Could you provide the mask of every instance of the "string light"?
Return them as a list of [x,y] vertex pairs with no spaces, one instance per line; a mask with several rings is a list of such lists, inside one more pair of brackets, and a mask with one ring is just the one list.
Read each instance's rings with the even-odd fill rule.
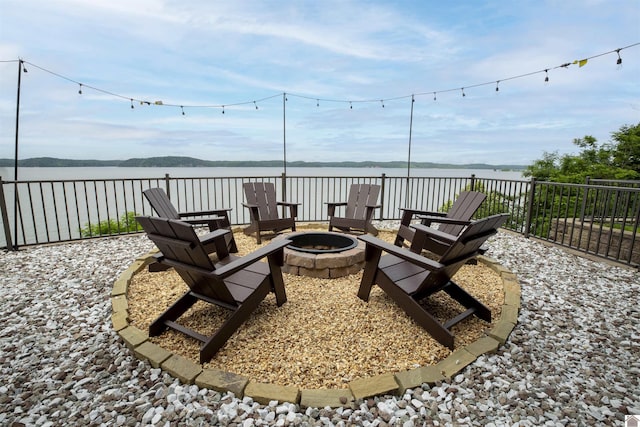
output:
[[618,69],[620,69],[622,66],[622,59],[620,55],[620,49],[617,49],[616,52],[618,56],[618,58],[616,64],[618,65]]
[[132,98],[130,99],[131,103],[131,109],[134,109],[133,99]]
[[[640,41],[633,44],[589,57],[578,61],[566,62],[561,65],[506,78],[495,81],[469,85],[460,88],[462,97],[466,97],[465,89],[488,85],[495,83],[495,91],[499,93],[499,83],[503,81],[517,79],[544,72],[545,73],[544,82],[545,84],[549,82],[548,70],[562,68],[568,69],[572,64],[576,64],[580,67],[586,65],[587,61],[591,59],[615,53],[617,54],[616,64],[619,70],[622,66],[621,51],[633,47],[640,46]],[[22,72],[27,73],[26,63],[43,71],[78,85],[78,93],[82,94],[85,87],[111,96],[129,100],[133,109],[133,101],[140,102],[140,105],[151,105],[151,102],[128,97],[96,87],[81,83],[65,76],[46,69],[30,62],[18,59]],[[259,109],[257,102],[285,95],[283,100],[288,101],[287,93],[279,93],[260,100],[248,101],[233,104],[219,105],[187,105],[191,108],[222,108],[222,114],[225,114],[225,107],[253,103],[256,109]],[[383,108],[385,107],[384,99],[351,100],[312,98],[301,95],[293,94],[293,96],[302,98],[315,99],[317,108],[321,100],[331,102],[349,102],[350,109],[353,109],[353,102],[380,102]],[[437,102],[437,92],[450,92],[458,90],[456,87],[451,89],[435,91],[414,94],[417,96],[433,94],[433,100]],[[180,107],[184,116],[184,105],[168,104],[163,104],[161,100],[152,103],[159,106]],[[387,100],[393,100],[405,98],[409,96],[403,96],[395,98],[391,98]],[[16,60],[9,61],[0,61],[1,62],[16,62]]]

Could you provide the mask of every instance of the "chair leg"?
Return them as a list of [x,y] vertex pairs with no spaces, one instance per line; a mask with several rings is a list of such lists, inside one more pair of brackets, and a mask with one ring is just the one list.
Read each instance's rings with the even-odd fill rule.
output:
[[362,279],[358,291],[357,296],[364,301],[368,301],[372,287],[375,283],[378,266],[382,252],[382,250],[367,245],[365,249],[365,266]]
[[162,333],[167,327],[164,321],[175,321],[192,306],[196,303],[198,299],[192,295],[190,291],[188,291],[179,299],[160,315],[157,319],[153,321],[149,327],[149,336],[156,336]]
[[235,332],[249,317],[263,299],[265,298],[269,291],[269,285],[266,279],[231,315],[216,332],[207,341],[203,343],[200,349],[200,363],[206,363],[223,347],[228,340]]
[[447,329],[434,317],[422,307],[410,296],[399,288],[394,283],[389,284],[385,281],[382,282],[378,284],[412,319],[421,326],[435,339],[440,343],[453,351],[454,345],[454,335]]
[[[284,284],[281,269],[283,255],[283,251],[274,255],[276,256],[269,256],[268,261],[271,274],[270,275],[271,284],[272,290],[276,297],[276,302],[278,307],[283,305],[287,300],[287,298]],[[280,259],[275,258],[279,257]]]
[[491,323],[491,312],[489,308],[484,305],[451,280],[443,289],[449,296],[457,301],[467,309],[471,308],[475,309],[474,314],[481,319]]

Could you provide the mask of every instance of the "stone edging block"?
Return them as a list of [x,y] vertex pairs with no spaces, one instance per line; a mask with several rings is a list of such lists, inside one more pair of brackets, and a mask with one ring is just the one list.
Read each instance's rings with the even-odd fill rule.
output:
[[252,398],[256,402],[266,405],[271,401],[299,403],[300,392],[297,387],[276,385],[277,384],[261,383],[254,381],[249,381],[244,391],[244,395]]
[[306,407],[353,407],[356,400],[386,394],[403,394],[407,389],[418,387],[424,383],[432,385],[441,381],[451,378],[483,354],[496,352],[500,345],[504,344],[515,327],[521,303],[521,289],[516,276],[493,259],[480,255],[478,259],[502,277],[505,300],[500,317],[486,335],[465,347],[458,349],[437,364],[396,373],[389,373],[351,381],[348,389],[308,389],[257,382],[233,373],[212,369],[202,369],[202,366],[183,357],[172,353],[148,341],[148,334],[129,324],[127,296],[128,287],[133,276],[153,261],[155,250],[139,258],[115,281],[111,296],[113,313],[111,318],[114,329],[138,358],[145,359],[155,368],[159,367],[187,384],[192,384],[222,392],[231,392],[238,397],[248,396],[258,403],[266,405],[273,401],[294,403]]

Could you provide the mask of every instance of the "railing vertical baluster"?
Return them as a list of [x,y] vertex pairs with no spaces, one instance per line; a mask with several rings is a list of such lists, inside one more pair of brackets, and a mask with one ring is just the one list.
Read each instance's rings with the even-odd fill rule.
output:
[[[384,172],[381,176],[381,180],[380,185],[381,185],[380,196],[380,202],[381,206],[379,210],[379,220],[383,220],[384,218],[385,201],[386,189],[386,175]],[[409,191],[408,188],[407,191]]]
[[536,191],[536,179],[531,177],[530,184],[527,213],[525,224],[524,236],[527,238],[529,237],[531,226],[533,215],[533,210]]
[[[0,214],[2,218],[3,227],[5,235],[5,239],[8,250],[12,251],[17,250],[17,247],[13,244],[8,212],[6,204],[4,189],[4,182],[0,176]],[[15,211],[13,215],[17,217],[17,213]],[[16,232],[17,235],[17,229]]]

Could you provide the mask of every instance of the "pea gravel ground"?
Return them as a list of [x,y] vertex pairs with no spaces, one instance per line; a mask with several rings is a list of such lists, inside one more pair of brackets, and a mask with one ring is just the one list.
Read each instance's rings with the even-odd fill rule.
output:
[[293,404],[260,405],[252,401],[184,384],[134,357],[111,328],[109,295],[114,281],[135,258],[153,248],[144,235],[86,241],[0,253],[0,425],[14,426],[93,425],[233,425],[238,426],[271,425],[281,426],[328,425],[398,426],[447,425],[455,426],[624,425],[625,414],[640,414],[640,309],[640,275],[636,270],[587,259],[502,231],[488,241],[489,255],[518,275],[522,288],[522,306],[519,322],[506,345],[493,355],[483,356],[448,382],[409,390],[402,396],[383,396],[358,402],[354,408],[302,408]]

